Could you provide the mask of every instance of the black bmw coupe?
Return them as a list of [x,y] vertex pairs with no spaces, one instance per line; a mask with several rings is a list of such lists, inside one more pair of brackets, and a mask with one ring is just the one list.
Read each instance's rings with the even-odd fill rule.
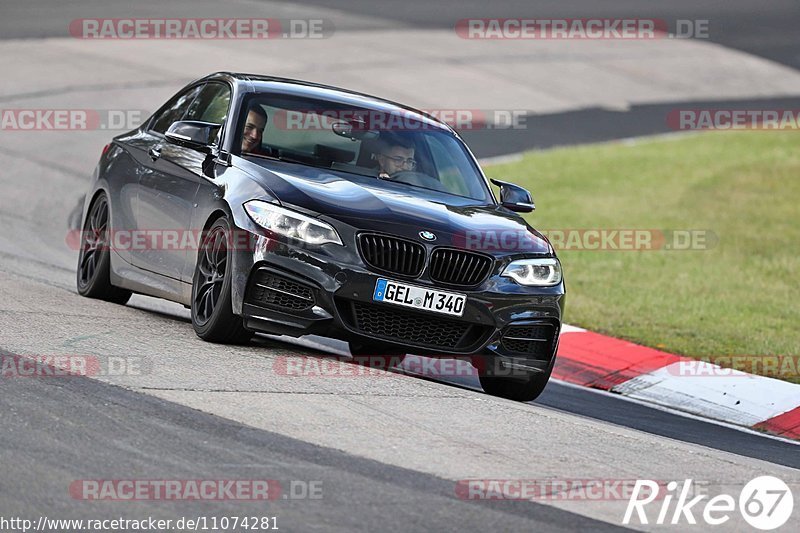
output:
[[353,354],[411,353],[444,357],[468,356],[479,369],[481,384],[488,393],[527,402],[542,393],[554,365],[566,294],[560,264],[550,243],[517,213],[534,210],[530,193],[514,184],[491,180],[499,189],[499,202],[473,155],[455,131],[429,114],[382,99],[333,87],[287,79],[219,72],[187,85],[138,128],[114,138],[103,150],[84,204],[77,283],[80,295],[124,304],[133,292],[169,299],[191,308],[192,324],[200,339],[224,343],[247,342],[255,332],[296,336],[314,334],[348,341]]

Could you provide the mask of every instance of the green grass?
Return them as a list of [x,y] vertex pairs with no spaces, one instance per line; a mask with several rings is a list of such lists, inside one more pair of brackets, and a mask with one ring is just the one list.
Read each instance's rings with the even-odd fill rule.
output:
[[521,161],[487,167],[487,175],[521,184],[532,192],[538,209],[525,218],[538,229],[566,229],[579,228],[702,229],[714,231],[719,240],[712,249],[687,251],[604,251],[566,250],[559,252],[565,273],[568,293],[565,320],[569,323],[678,354],[702,358],[726,355],[800,355],[800,134],[793,132],[718,132],[641,141],[634,144],[614,143],[527,153]]

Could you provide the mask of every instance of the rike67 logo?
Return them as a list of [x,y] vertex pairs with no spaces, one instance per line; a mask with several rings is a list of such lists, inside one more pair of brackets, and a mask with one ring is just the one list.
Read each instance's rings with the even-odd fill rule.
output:
[[[688,524],[693,525],[698,524],[700,518],[705,525],[718,526],[726,523],[738,514],[752,527],[763,531],[776,529],[788,522],[793,510],[793,495],[788,485],[775,476],[760,476],[748,482],[740,492],[737,499],[729,494],[719,494],[712,496],[708,494],[697,495],[693,488],[693,480],[686,479],[681,486],[677,481],[670,481],[666,486],[667,492],[665,496],[662,491],[658,503],[648,508],[659,496],[659,483],[651,480],[637,480],[627,506],[622,522],[625,525],[631,524],[635,517],[640,524]],[[647,510],[654,511],[657,507],[658,512],[656,517]]]

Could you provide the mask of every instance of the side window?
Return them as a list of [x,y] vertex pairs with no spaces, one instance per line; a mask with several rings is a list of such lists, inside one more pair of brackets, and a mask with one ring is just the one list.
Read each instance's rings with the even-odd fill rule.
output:
[[197,86],[177,96],[164,107],[153,122],[150,128],[153,131],[164,134],[171,124],[182,119],[188,108],[200,91],[203,86]]
[[185,120],[195,120],[209,122],[219,124],[223,124],[227,116],[231,95],[230,89],[227,85],[220,83],[209,83],[204,85],[201,91],[191,104],[186,115]]
[[[231,93],[230,89],[226,84],[220,83],[208,83],[202,87],[201,91],[191,104],[183,120],[195,120],[209,122],[224,125],[227,115],[231,97]],[[222,129],[217,131],[217,135],[221,134]]]

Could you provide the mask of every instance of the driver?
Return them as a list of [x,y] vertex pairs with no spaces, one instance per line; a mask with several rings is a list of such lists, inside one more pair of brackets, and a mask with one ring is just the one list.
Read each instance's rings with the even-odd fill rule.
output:
[[241,152],[259,155],[268,155],[262,148],[262,144],[263,134],[267,124],[268,119],[267,114],[260,105],[253,105],[248,111],[243,133],[242,138]]
[[381,137],[378,146],[378,150],[373,157],[379,162],[379,178],[390,178],[399,172],[416,170],[417,161],[414,159],[415,149],[413,143],[395,134],[389,133],[384,133]]

